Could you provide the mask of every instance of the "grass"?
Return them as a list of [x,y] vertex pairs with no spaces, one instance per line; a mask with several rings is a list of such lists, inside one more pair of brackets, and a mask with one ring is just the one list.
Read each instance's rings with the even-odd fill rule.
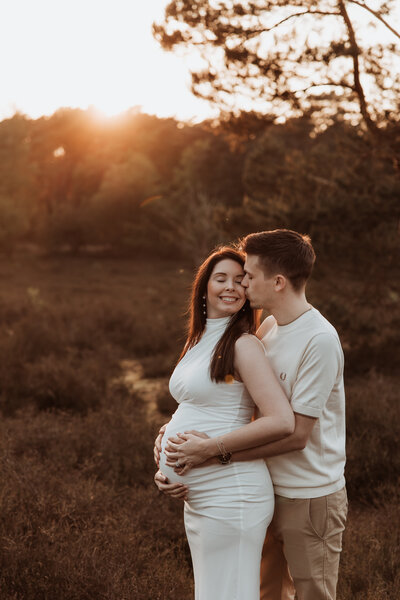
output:
[[127,400],[122,390],[114,390],[112,405],[105,403],[95,411],[84,416],[60,413],[24,413],[2,423],[0,468],[2,484],[0,526],[2,550],[1,554],[0,591],[1,598],[31,599],[56,598],[61,600],[104,599],[141,599],[175,597],[183,600],[190,594],[191,582],[179,507],[165,502],[157,493],[152,482],[153,467],[149,443],[153,436],[134,397]]
[[393,600],[400,597],[400,538],[398,522],[398,502],[390,498],[390,492],[388,498],[379,508],[361,507],[354,501],[350,505],[347,527],[345,532],[338,588],[338,600]]
[[348,480],[347,488],[351,499],[361,505],[367,505],[380,509],[388,499],[400,502],[400,455],[398,451],[400,440],[400,406],[398,399],[399,377],[380,375],[373,371],[366,377],[356,377],[348,381],[347,388],[347,457],[346,476]]
[[347,527],[345,533],[338,592],[338,600],[392,600],[400,597],[400,527],[398,510],[400,499],[400,459],[398,450],[400,439],[400,407],[398,401],[398,378],[380,375],[373,371],[366,377],[351,378],[347,385],[347,455],[346,478],[350,504]]
[[[185,327],[183,317],[192,269],[169,262],[98,260],[87,258],[42,259],[29,256],[18,256],[0,263],[0,402],[2,417],[0,421],[0,598],[7,600],[90,600],[187,600],[193,594],[190,557],[183,530],[182,505],[159,495],[153,484],[152,442],[159,425],[175,409],[165,385],[154,400],[160,412],[158,419],[147,419],[146,395],[125,386],[121,377],[121,360],[132,359],[141,361],[145,377],[167,376],[179,352]],[[362,304],[366,283],[353,276],[342,276],[340,291],[329,276],[325,279],[317,273],[310,290],[311,301],[337,324],[348,356],[347,383],[348,451],[347,477],[351,508],[344,542],[338,600],[391,600],[400,596],[399,532],[397,515],[400,487],[398,377],[390,366],[396,358],[391,342],[397,334],[396,289],[382,286],[373,301],[385,308],[378,321],[375,306]],[[374,357],[379,347],[382,356],[373,370],[371,356],[362,348],[368,343]]]

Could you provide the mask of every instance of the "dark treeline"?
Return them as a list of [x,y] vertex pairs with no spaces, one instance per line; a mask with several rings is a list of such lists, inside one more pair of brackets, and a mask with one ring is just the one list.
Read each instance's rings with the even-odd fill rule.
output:
[[22,241],[36,243],[48,253],[65,252],[77,253],[93,246],[118,255],[144,253],[183,258],[196,262],[215,244],[236,238],[251,231],[284,226],[310,233],[321,256],[371,269],[375,266],[389,267],[395,263],[399,232],[400,181],[397,161],[400,155],[400,128],[392,126],[382,135],[379,144],[363,129],[338,120],[323,131],[315,132],[312,122],[305,117],[274,125],[268,117],[257,117],[249,113],[219,123],[183,124],[171,119],[161,119],[134,111],[118,118],[101,121],[90,111],[63,109],[34,121],[18,114],[0,123],[0,248],[8,254]]

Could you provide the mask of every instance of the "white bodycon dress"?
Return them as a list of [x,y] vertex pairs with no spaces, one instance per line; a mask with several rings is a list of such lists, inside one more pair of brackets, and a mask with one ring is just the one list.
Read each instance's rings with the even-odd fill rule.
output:
[[[161,452],[160,469],[172,483],[178,481],[187,484],[189,491],[184,510],[185,526],[192,557],[195,582],[195,600],[259,600],[259,578],[261,553],[267,527],[272,518],[274,506],[273,486],[265,462],[261,459],[244,462],[193,468],[182,478],[165,464],[165,453]],[[170,390],[179,405],[167,427],[163,439],[163,451],[168,438],[177,433],[192,429],[205,432],[213,438],[236,429],[251,421],[254,409],[254,404],[244,385],[236,380],[231,383],[215,383],[210,379],[209,368],[214,348],[228,324],[229,318],[207,319],[206,328],[198,344],[188,351],[176,367],[170,380]]]

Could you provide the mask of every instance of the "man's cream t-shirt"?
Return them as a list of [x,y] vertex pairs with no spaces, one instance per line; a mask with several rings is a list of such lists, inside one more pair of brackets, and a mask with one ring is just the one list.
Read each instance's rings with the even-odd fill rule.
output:
[[317,419],[313,428],[305,449],[291,452],[266,459],[276,494],[289,498],[308,498],[324,496],[339,490],[345,485],[344,473],[345,459],[345,400],[343,380],[343,353],[336,329],[313,307],[294,321],[285,326],[274,325],[262,340],[268,357],[283,389],[290,400],[294,412]]

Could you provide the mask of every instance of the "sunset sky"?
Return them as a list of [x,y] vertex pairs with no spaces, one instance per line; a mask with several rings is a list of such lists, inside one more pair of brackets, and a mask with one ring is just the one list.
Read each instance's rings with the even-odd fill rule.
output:
[[[189,59],[164,52],[152,37],[151,27],[152,21],[161,19],[168,0],[0,0],[0,86],[0,120],[20,111],[32,117],[53,113],[57,108],[65,106],[86,108],[93,106],[106,115],[116,114],[133,106],[141,105],[144,111],[162,116],[175,116],[181,119],[200,120],[214,113],[207,103],[193,97],[190,91]],[[366,27],[362,33],[368,37],[382,35],[392,37],[383,27],[373,30]],[[356,16],[367,17],[365,11],[353,7]],[[397,14],[394,25],[398,25]]]
[[60,106],[83,107],[95,106],[107,115],[115,114],[132,106],[141,105],[145,111],[163,116],[175,115],[183,119],[189,118],[200,119],[212,113],[206,103],[193,97],[189,90],[190,78],[188,67],[184,60],[161,50],[152,37],[151,23],[162,16],[167,0],[0,0],[0,85],[0,119],[10,116],[17,110],[34,117],[52,113]]

